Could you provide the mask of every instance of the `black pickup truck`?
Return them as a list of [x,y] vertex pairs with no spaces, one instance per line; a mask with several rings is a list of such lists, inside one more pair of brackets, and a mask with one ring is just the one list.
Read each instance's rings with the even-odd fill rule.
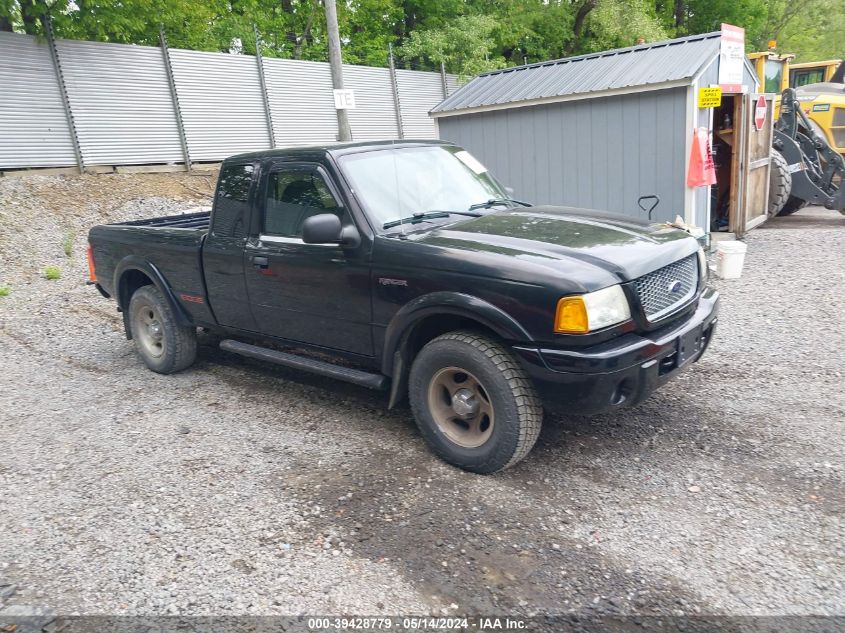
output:
[[185,369],[195,361],[197,327],[223,334],[223,350],[388,391],[391,408],[407,395],[420,431],[432,449],[446,461],[474,472],[491,473],[515,464],[530,451],[539,433],[545,403],[578,414],[634,405],[701,356],[714,333],[719,295],[706,285],[706,261],[695,239],[674,227],[570,208],[533,206],[514,199],[471,154],[449,143],[403,141],[342,144],[237,155],[223,162],[212,211],[93,227],[88,238],[91,280],[105,297],[115,297],[127,332],[149,369],[164,374]]

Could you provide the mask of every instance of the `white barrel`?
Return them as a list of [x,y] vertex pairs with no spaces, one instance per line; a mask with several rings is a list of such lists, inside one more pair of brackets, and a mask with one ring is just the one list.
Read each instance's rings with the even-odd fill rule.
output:
[[734,240],[718,241],[716,247],[716,274],[723,279],[737,279],[741,277],[747,245],[742,242]]

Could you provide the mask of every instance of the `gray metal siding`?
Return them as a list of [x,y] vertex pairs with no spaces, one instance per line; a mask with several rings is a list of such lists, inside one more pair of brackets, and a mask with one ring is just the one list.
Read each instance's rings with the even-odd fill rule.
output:
[[356,108],[348,110],[348,114],[353,140],[358,141],[398,138],[398,130],[389,69],[349,65],[343,65],[344,87],[354,89],[355,93]]
[[329,64],[318,62],[264,58],[265,74],[277,146],[304,145],[332,142],[337,140],[337,125]]
[[396,73],[401,111],[404,137],[408,139],[432,139],[437,138],[434,121],[427,113],[443,100],[443,91],[441,77],[437,74],[420,71],[397,69]]
[[707,61],[719,55],[720,33],[716,32],[540,63],[488,72],[475,78],[438,105],[434,112],[450,112],[465,109],[629,88],[648,85],[682,81],[694,77]]
[[255,57],[171,49],[171,56],[178,95],[184,123],[190,156],[193,161],[216,161],[238,153],[270,149],[270,142],[256,61]]
[[78,41],[58,40],[57,44],[70,103],[74,116],[80,147],[85,165],[138,164],[184,162],[173,103],[161,49],[157,48]]
[[76,165],[76,159],[59,86],[47,44],[29,36],[0,32],[0,115],[0,168],[51,167]]
[[654,220],[666,220],[684,212],[684,143],[686,88],[657,91],[442,118],[438,120],[441,138],[457,143],[470,151],[506,185],[514,187],[516,197],[536,203],[557,204],[612,211],[639,218],[648,217],[637,207],[637,197],[656,193],[662,200],[653,216]]

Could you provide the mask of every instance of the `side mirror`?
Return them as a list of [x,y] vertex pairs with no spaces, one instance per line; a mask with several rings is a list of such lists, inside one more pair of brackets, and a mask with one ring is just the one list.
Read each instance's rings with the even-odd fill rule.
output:
[[308,217],[302,224],[302,239],[305,244],[338,244],[345,248],[355,248],[360,245],[361,239],[358,230],[352,225],[343,226],[337,215],[329,213]]
[[302,241],[308,244],[319,244],[340,243],[342,238],[342,225],[340,220],[336,214],[326,213],[308,217],[304,222],[302,226]]

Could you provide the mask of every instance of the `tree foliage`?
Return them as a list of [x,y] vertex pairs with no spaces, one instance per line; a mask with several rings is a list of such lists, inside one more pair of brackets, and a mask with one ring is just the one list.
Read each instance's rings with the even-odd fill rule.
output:
[[[400,67],[436,69],[443,62],[449,71],[467,76],[488,69],[631,45],[640,40],[649,41],[718,30],[722,21],[746,28],[748,50],[765,50],[768,40],[777,38],[779,51],[793,53],[802,61],[845,56],[845,2],[841,0],[346,0],[337,6],[345,62],[386,66],[389,45],[395,47]],[[42,35],[42,17],[49,12],[58,37],[114,42],[156,45],[162,27],[171,46],[201,50],[255,53],[257,29],[264,56],[319,60],[327,58],[325,14],[322,0],[66,0],[0,0],[0,30]]]
[[429,60],[438,64],[443,63],[446,67],[459,69],[462,75],[471,76],[484,71],[502,67],[506,65],[505,59],[493,48],[493,35],[497,25],[495,19],[486,15],[459,16],[443,27],[413,30],[400,51],[405,60]]

